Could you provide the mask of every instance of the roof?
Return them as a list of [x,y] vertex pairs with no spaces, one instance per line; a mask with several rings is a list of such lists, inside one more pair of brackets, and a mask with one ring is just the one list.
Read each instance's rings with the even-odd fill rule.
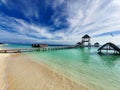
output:
[[95,44],[99,44],[97,41]]
[[86,34],[87,35],[85,35],[81,38],[90,38],[90,36]]
[[119,52],[120,52],[120,48],[114,44],[110,42],[109,42],[105,44],[98,49],[98,51],[103,49],[104,47],[108,45],[114,49],[115,50]]
[[77,42],[78,45],[81,45],[83,43],[81,42]]

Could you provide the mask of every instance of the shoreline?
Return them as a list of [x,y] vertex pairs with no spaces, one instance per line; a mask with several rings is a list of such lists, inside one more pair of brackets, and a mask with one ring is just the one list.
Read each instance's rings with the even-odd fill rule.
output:
[[[35,60],[31,57],[27,55],[28,58],[32,61],[43,66],[47,68],[53,72],[54,72],[60,75],[61,76],[66,77],[64,78],[68,79],[73,82],[77,84],[81,85],[81,86],[86,88],[86,90],[94,90],[93,87],[88,86],[80,82],[78,82],[72,78],[69,77],[58,71],[54,68],[48,65],[43,62],[41,62],[37,60]],[[78,90],[78,89],[77,88],[77,90]],[[82,89],[81,88],[81,90],[82,90]]]
[[[16,55],[11,55],[10,59],[7,60],[7,80],[9,85],[8,90],[55,90],[59,88],[59,90],[80,90],[78,89],[83,90],[91,90],[89,89],[83,85],[79,84],[76,82],[71,80],[63,75],[62,75],[55,71],[45,65],[41,63],[38,63],[33,60],[30,59],[32,58],[29,58],[23,55],[19,55],[15,54]],[[12,60],[12,61],[10,60],[11,58]]]
[[[32,58],[23,54],[12,54],[8,53],[6,54],[0,53],[0,58],[1,56],[0,63],[0,67],[1,65],[0,72],[0,90],[55,90],[59,88],[59,90],[80,90],[91,90],[91,88],[89,88],[85,85],[80,83],[78,83],[74,80],[71,79],[57,71],[55,69],[48,66],[41,62],[38,62]],[[29,79],[31,81],[39,81],[35,84],[29,83]],[[35,77],[34,77],[34,73],[38,74],[36,79]],[[19,76],[26,77],[24,78],[19,78]],[[32,69],[26,69],[28,68],[26,66],[30,67]],[[26,71],[25,73],[21,73],[25,71],[23,70],[27,70]],[[41,78],[42,80],[38,79]],[[32,80],[30,79],[31,77],[32,79]],[[25,67],[26,67],[26,68],[22,68]],[[1,47],[0,49],[2,49]],[[28,76],[29,78],[27,78]],[[46,79],[47,77],[47,81]],[[44,73],[41,73],[42,72]],[[30,77],[29,76],[30,74]],[[25,79],[27,80],[24,80]],[[16,83],[18,84],[15,84]]]

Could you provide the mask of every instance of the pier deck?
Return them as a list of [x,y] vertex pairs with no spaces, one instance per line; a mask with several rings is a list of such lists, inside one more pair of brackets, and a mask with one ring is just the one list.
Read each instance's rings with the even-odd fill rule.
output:
[[28,52],[41,51],[45,51],[58,50],[67,49],[78,48],[74,46],[62,46],[60,47],[54,47],[40,48],[26,48],[12,49],[8,49],[0,50],[0,53],[17,53]]

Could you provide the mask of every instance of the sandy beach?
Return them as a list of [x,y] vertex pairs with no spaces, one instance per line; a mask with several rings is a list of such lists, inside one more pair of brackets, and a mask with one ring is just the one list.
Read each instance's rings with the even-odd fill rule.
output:
[[9,56],[9,54],[0,54],[0,90],[6,90],[7,86],[6,75],[6,60]]
[[34,61],[30,58],[25,55],[21,54],[6,54],[0,53],[0,90],[91,90],[87,87],[85,86],[75,82],[76,81],[73,81],[59,73],[53,70],[47,66],[42,63],[38,63]]
[[12,55],[9,59],[8,61],[7,59],[7,75],[8,89],[6,90],[88,90],[88,88],[81,85],[61,75],[51,70],[47,67],[45,67],[45,65],[39,63],[39,64],[31,60],[29,60],[31,59],[23,56],[25,55]]
[[34,61],[30,58],[24,55],[20,54],[2,54],[1,52],[0,57],[0,90],[91,90],[86,87],[73,81],[68,78],[57,72],[56,72],[50,68],[45,65],[41,63],[38,63]]

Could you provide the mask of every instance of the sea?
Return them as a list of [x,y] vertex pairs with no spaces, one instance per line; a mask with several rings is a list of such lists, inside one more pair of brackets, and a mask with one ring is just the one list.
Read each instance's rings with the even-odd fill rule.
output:
[[[42,63],[50,67],[50,68],[55,70],[61,74],[67,77],[76,82],[92,88],[94,88],[94,90],[120,90],[120,55],[105,54],[99,55],[97,52],[98,47],[94,47],[88,48],[87,47],[83,48],[68,49],[58,50],[48,51],[30,52],[26,52],[23,54],[31,58],[38,63]],[[5,48],[11,49],[16,48],[31,48],[31,45],[26,45],[12,44],[8,44],[10,45],[6,45],[0,46],[0,47]],[[53,47],[55,46],[51,46],[49,47]]]

